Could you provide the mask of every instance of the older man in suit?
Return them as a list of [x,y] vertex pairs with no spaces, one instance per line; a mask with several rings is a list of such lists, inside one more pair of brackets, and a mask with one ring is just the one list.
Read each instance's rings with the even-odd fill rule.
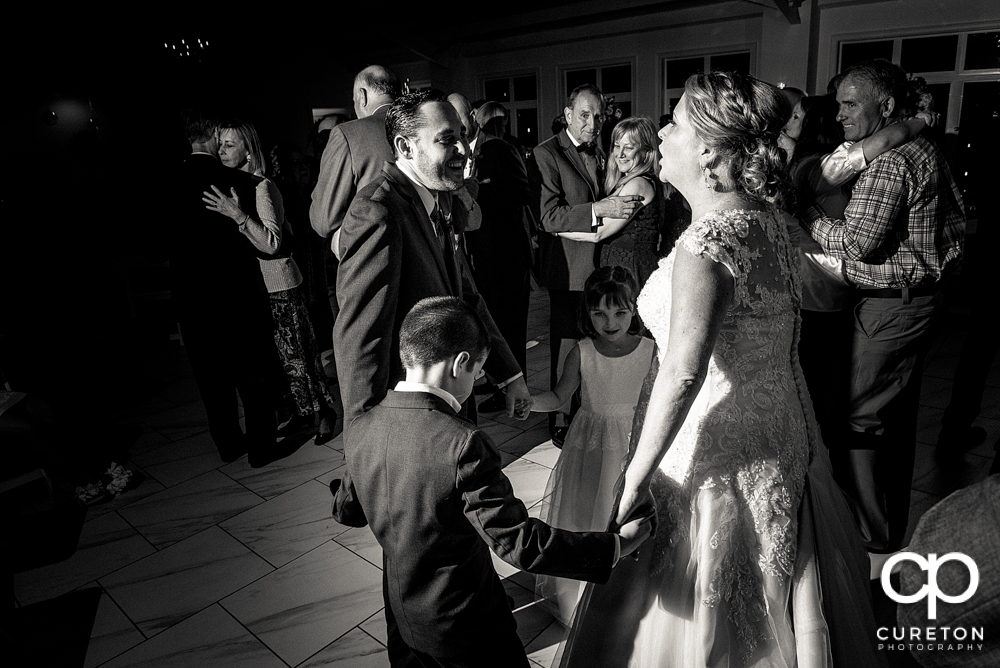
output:
[[[334,330],[334,347],[345,407],[345,454],[350,460],[352,443],[351,421],[377,404],[404,374],[399,355],[399,328],[404,317],[413,305],[425,297],[458,295],[475,309],[489,330],[494,347],[483,369],[498,385],[506,389],[508,414],[524,420],[530,410],[531,398],[518,363],[502,337],[455,250],[451,228],[466,212],[450,194],[463,184],[468,149],[464,128],[455,110],[438,91],[404,95],[395,101],[386,117],[386,134],[395,152],[395,162],[385,162],[381,174],[358,193],[343,222],[340,241],[341,261],[338,274],[340,312]],[[338,510],[354,497],[348,479],[335,494],[335,517],[347,524],[364,524],[364,518],[341,516]],[[465,408],[474,418],[474,403],[467,401]]]
[[[313,192],[309,214],[312,227],[321,237],[330,239],[330,252],[327,256],[328,297],[334,322],[339,312],[336,281],[338,262],[340,228],[351,202],[359,190],[379,174],[385,161],[393,161],[392,151],[385,136],[385,117],[389,107],[401,91],[398,77],[388,69],[378,65],[372,65],[362,70],[356,75],[353,87],[353,99],[357,120],[339,124],[333,127],[321,159],[319,177]],[[337,403],[343,402],[340,393],[335,392]],[[341,405],[335,408],[342,417],[344,409]],[[335,432],[343,425],[341,421]]]
[[603,218],[629,218],[643,205],[639,196],[620,196],[604,197],[603,181],[606,156],[598,144],[606,110],[604,97],[596,86],[585,84],[573,90],[564,113],[568,127],[536,148],[534,155],[541,177],[540,226],[545,234],[540,234],[540,283],[550,291],[550,371],[552,388],[556,384],[562,360],[563,340],[578,339],[577,312],[585,280],[595,269],[593,244],[571,240],[555,236],[558,232],[591,232],[601,225]]

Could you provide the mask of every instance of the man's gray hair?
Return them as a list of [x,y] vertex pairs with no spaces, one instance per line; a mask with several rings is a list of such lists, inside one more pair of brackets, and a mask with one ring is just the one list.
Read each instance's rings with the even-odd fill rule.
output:
[[401,95],[401,86],[398,78],[391,70],[379,65],[371,65],[360,71],[355,77],[355,88],[363,87],[373,94],[390,96],[393,100]]

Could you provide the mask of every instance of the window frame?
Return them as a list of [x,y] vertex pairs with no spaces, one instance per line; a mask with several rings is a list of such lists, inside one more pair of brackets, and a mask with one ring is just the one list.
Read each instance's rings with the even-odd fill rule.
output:
[[658,98],[656,102],[660,115],[672,113],[672,109],[668,108],[670,99],[674,97],[679,99],[684,90],[683,86],[667,89],[667,61],[702,58],[705,71],[708,71],[709,59],[714,56],[720,56],[731,55],[749,52],[750,61],[749,72],[750,76],[757,76],[758,62],[758,46],[756,42],[739,43],[722,47],[702,48],[677,51],[658,52],[656,55],[659,63],[659,70],[657,92]]

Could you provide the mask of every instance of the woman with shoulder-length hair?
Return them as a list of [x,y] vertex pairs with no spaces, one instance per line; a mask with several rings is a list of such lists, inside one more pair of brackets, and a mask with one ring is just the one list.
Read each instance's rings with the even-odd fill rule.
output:
[[655,536],[640,548],[638,560],[619,563],[606,586],[588,588],[559,666],[819,668],[884,665],[878,649],[869,590],[869,562],[845,499],[833,480],[797,357],[799,289],[792,248],[779,209],[789,185],[777,137],[788,116],[788,105],[774,87],[742,74],[715,72],[689,77],[671,123],[660,132],[661,180],[674,184],[691,205],[693,221],[640,293],[637,308],[660,348],[636,410],[630,454],[614,524],[655,510],[659,525]]
[[572,240],[599,243],[599,266],[622,266],[630,270],[641,288],[658,265],[658,250],[665,200],[661,185],[656,179],[658,169],[657,128],[651,119],[644,117],[629,117],[616,124],[612,133],[612,148],[605,179],[605,191],[611,195],[641,195],[644,206],[629,219],[602,219],[603,224],[593,233],[563,232],[558,235]]
[[278,432],[280,436],[311,427],[317,428],[316,444],[326,443],[334,438],[337,418],[321,364],[318,347],[301,289],[303,277],[293,258],[281,249],[283,237],[290,234],[290,228],[286,222],[282,197],[273,181],[267,178],[267,165],[257,132],[249,122],[233,121],[219,125],[220,138],[219,159],[228,167],[252,173],[261,179],[256,187],[256,216],[243,210],[235,192],[228,195],[216,188],[204,194],[207,208],[223,213],[237,222],[241,230],[258,251],[261,271],[269,293],[275,342],[298,413]]

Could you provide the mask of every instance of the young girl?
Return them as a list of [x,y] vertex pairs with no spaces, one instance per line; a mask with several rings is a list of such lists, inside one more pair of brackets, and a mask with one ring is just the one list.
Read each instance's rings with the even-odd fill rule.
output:
[[[654,351],[653,341],[638,334],[639,326],[635,310],[636,280],[626,268],[615,266],[597,269],[586,281],[580,315],[580,329],[587,335],[568,354],[562,374],[554,390],[534,395],[532,411],[553,412],[568,403],[576,389],[581,386],[582,404],[570,427],[555,467],[549,479],[540,517],[552,526],[573,531],[603,531],[607,529],[614,500],[614,487],[626,458],[633,416],[643,381],[649,371]],[[569,625],[582,588],[578,581],[540,575],[536,581],[536,598],[544,602],[556,618]]]

